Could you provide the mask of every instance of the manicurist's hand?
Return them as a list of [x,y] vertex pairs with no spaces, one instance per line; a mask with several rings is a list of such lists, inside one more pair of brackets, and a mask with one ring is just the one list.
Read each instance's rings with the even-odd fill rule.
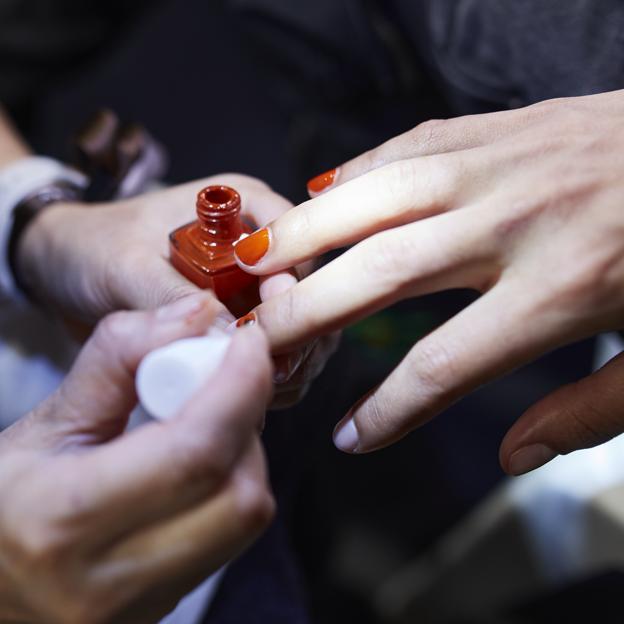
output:
[[[482,384],[566,343],[622,326],[624,304],[624,91],[593,96],[549,101],[518,110],[425,123],[311,182],[312,199],[290,211],[253,236],[266,242],[260,254],[236,248],[241,266],[255,274],[271,274],[334,248],[355,244],[351,249],[286,292],[261,305],[254,311],[274,350],[287,349],[344,326],[400,300],[451,288],[471,288],[483,293],[479,299],[417,344],[388,378],[353,407],[335,430],[336,446],[348,452],[367,452],[394,442]],[[534,406],[510,430],[501,448],[501,463],[507,471],[516,474],[530,470],[563,453],[602,442],[624,430],[624,360],[619,359],[587,380],[563,389]]]
[[[292,208],[292,204],[258,179],[236,174],[223,174],[126,200],[93,205],[75,204],[58,204],[44,210],[28,228],[19,249],[19,262],[22,276],[35,296],[49,307],[90,323],[115,310],[150,308],[173,301],[200,290],[174,269],[169,261],[168,236],[172,230],[196,218],[196,196],[199,189],[211,184],[224,184],[236,188],[241,194],[243,215],[260,228]],[[276,357],[276,389],[273,407],[287,407],[297,402],[306,392],[312,379],[320,372],[336,344],[336,338],[325,338]],[[261,278],[260,294],[263,300],[285,291],[298,282],[294,271],[279,271]],[[213,314],[225,327],[235,319],[210,292],[207,302]]]
[[[39,301],[83,321],[92,322],[111,312],[121,309],[145,309],[165,304],[200,290],[175,270],[169,261],[169,234],[173,229],[196,219],[196,197],[199,189],[211,184],[225,184],[235,187],[241,195],[243,215],[260,227],[287,211],[292,205],[259,180],[242,175],[223,174],[125,200],[96,204],[56,204],[47,208],[38,215],[24,233],[18,252],[18,264],[22,278]],[[222,305],[213,299],[212,307],[228,320],[233,320]]]
[[172,421],[150,423],[122,436],[128,415],[135,402],[134,372],[145,353],[173,340],[204,333],[211,318],[210,301],[203,295],[188,297],[156,311],[114,313],[99,324],[60,389],[26,417],[0,435],[0,621],[7,622],[99,623],[104,622],[153,622],[173,608],[179,598],[251,543],[268,524],[273,510],[273,500],[266,481],[265,464],[258,436],[271,390],[271,368],[266,340],[258,328],[246,328],[237,333],[218,373],[206,383]]

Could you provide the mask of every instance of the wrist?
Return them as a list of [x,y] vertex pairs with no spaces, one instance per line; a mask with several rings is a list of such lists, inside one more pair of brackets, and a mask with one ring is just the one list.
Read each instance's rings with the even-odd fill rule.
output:
[[53,159],[42,157],[31,157],[18,160],[6,167],[0,168],[0,289],[3,295],[16,300],[22,299],[26,291],[17,270],[16,253],[22,234],[29,224],[41,211],[58,202],[78,200],[87,181],[84,175]]
[[45,285],[57,280],[57,276],[63,273],[62,254],[62,247],[75,239],[77,217],[85,208],[85,204],[78,202],[65,202],[59,201],[47,207],[32,218],[21,234],[15,253],[15,264],[21,283],[28,292],[40,294],[45,301]]

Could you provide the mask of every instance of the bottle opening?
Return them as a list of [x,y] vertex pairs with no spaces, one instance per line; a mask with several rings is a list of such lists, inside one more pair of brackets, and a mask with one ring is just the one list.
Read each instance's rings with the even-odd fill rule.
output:
[[238,213],[240,209],[240,197],[237,191],[229,187],[216,185],[207,187],[203,189],[199,192],[197,200],[197,212],[199,217],[208,218],[218,218],[230,215],[234,215]]
[[210,188],[205,192],[204,196],[206,200],[210,203],[215,204],[225,204],[232,200],[234,196],[234,192],[232,190],[221,187],[215,188]]

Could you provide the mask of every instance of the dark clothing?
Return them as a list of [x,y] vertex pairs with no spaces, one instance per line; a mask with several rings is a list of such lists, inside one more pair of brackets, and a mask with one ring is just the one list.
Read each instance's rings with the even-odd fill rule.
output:
[[[288,122],[289,156],[300,164],[297,189],[311,174],[332,166],[431,116],[439,117],[513,107],[552,97],[578,95],[624,87],[624,2],[613,0],[313,0],[305,3],[288,0],[230,0],[227,4],[255,43],[257,71],[273,73],[270,90]],[[146,0],[0,0],[0,100],[18,113],[71,70],[92,69],[86,62],[108,51],[114,41],[157,2]],[[298,624],[306,620],[293,563],[283,531],[275,527],[230,568],[205,622],[212,624],[251,623]],[[435,467],[435,456],[465,427],[464,438],[475,445],[487,434],[475,428],[476,415],[485,412],[480,403],[473,411],[475,419],[455,418],[453,434],[423,445],[419,454],[404,446],[406,472],[423,453]],[[293,475],[290,462],[274,462],[304,439],[300,422],[290,422],[290,439],[270,441],[271,477],[278,493],[284,489],[281,477]],[[468,498],[468,490],[486,482],[484,469],[471,460],[471,471],[456,470],[446,481],[457,486],[457,499]],[[362,382],[363,357],[336,373],[345,394],[345,376],[361,379],[354,396],[343,396],[344,407],[382,377],[377,370]],[[314,397],[322,405],[314,414],[314,425],[329,441],[329,412],[338,394]],[[440,490],[452,498],[451,486],[440,488],[433,478],[429,499],[420,483],[420,498],[430,512]],[[181,126],[175,117],[190,113],[183,93],[177,109],[158,116]],[[180,151],[180,160],[201,161],[203,141]],[[522,404],[521,398],[507,390],[492,403]],[[363,460],[356,464],[343,462],[342,471],[351,465],[353,484],[361,480]],[[444,509],[431,522],[438,531],[452,515]],[[452,472],[453,458],[462,456],[463,448],[448,456],[443,469]],[[415,524],[415,541],[435,538]],[[140,88],[139,80],[124,86],[132,99]],[[208,98],[194,113],[210,117]],[[529,379],[528,389],[540,388],[541,374]],[[269,161],[273,155],[261,145],[260,157]],[[326,497],[329,479],[317,485]],[[336,507],[345,496],[338,491],[334,500]],[[317,548],[318,540],[310,540],[309,548]],[[389,370],[394,363],[382,361]],[[185,38],[177,33],[176,43]],[[390,461],[387,454],[378,461]]]
[[[267,46],[274,47],[284,68],[297,69],[310,86],[326,86],[315,94],[335,101],[372,86],[385,93],[410,80],[410,59],[405,59],[408,50],[418,50],[452,99],[470,98],[482,106],[502,108],[565,95],[575,95],[622,88],[624,79],[624,4],[618,0],[390,0],[317,0],[304,4],[278,0],[231,0],[228,4],[247,18]],[[107,0],[0,0],[0,101],[13,101],[35,93],[42,81],[103,49],[120,31],[157,2],[153,0]]]
[[423,21],[414,19],[414,11],[409,0],[393,2],[396,14],[406,32],[419,44],[419,48],[448,86],[448,93],[458,104],[458,112],[465,112],[467,103],[474,112],[482,112],[484,108],[499,109],[524,105],[551,98],[589,94],[624,88],[624,3],[619,0],[467,0],[421,0],[425,33],[420,25]]

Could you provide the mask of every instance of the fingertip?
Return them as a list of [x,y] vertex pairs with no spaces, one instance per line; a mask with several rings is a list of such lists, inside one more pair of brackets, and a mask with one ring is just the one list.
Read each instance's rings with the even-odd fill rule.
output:
[[264,259],[269,250],[271,243],[271,231],[269,227],[264,227],[241,239],[234,245],[234,256],[240,268],[251,273],[255,273],[259,265]]
[[505,468],[507,473],[513,476],[519,476],[532,471],[540,467],[553,460],[558,454],[545,444],[538,443],[523,447],[513,452],[508,458],[505,464]]
[[318,196],[323,193],[328,191],[337,184],[341,169],[338,166],[337,168],[331,169],[316,176],[309,180],[307,184],[307,190],[310,197],[313,198]]
[[260,279],[260,296],[262,301],[268,300],[281,294],[287,291],[299,282],[297,278],[291,271],[283,271]]
[[354,420],[352,417],[348,416],[339,422],[334,431],[333,436],[333,442],[337,449],[349,454],[355,454],[359,452],[360,442],[360,436]]
[[270,359],[268,341],[265,334],[256,322],[248,324],[244,324],[231,333],[232,337],[232,343],[228,351],[224,364],[231,361],[239,365],[241,364],[247,368],[261,368],[267,371],[267,375],[272,375],[272,365]]

